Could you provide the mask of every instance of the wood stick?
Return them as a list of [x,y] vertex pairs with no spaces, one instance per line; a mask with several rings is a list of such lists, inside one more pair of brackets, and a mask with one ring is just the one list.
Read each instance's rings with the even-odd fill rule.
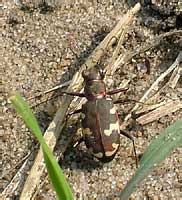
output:
[[107,75],[111,75],[111,71],[113,75],[115,70],[113,67],[114,63],[115,63],[118,56],[120,50],[124,41],[124,37],[126,32],[126,28],[124,29],[123,30],[123,31],[120,37],[117,45],[114,51],[108,66],[106,68],[107,71],[106,76],[107,78]]
[[142,125],[144,125],[156,120],[158,120],[160,118],[173,112],[175,112],[180,109],[182,109],[182,101],[178,100],[174,100],[176,101],[171,101],[160,107],[140,117],[135,120]]
[[164,101],[161,102],[156,104],[145,106],[141,109],[138,110],[134,113],[137,115],[139,115],[143,113],[149,112],[162,106],[166,104],[166,102]]
[[174,89],[177,83],[182,75],[182,63],[180,63],[178,67],[174,70],[172,75],[171,76],[169,81],[168,84],[172,89]]

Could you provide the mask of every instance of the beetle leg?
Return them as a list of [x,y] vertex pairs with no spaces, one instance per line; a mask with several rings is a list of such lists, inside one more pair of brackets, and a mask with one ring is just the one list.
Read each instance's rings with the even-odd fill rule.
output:
[[117,88],[119,89],[115,89],[107,92],[107,95],[110,95],[117,94],[117,93],[126,91],[130,88]]
[[84,142],[84,139],[81,133],[80,132],[81,129],[78,129],[76,133],[72,136],[71,143],[74,148],[75,148],[83,142]]
[[115,104],[119,104],[122,103],[122,104],[126,102],[122,99],[118,99],[112,102]]
[[138,157],[137,157],[135,145],[134,138],[127,133],[121,130],[120,129],[120,134],[121,134],[125,136],[132,141],[133,145],[133,149],[136,162],[136,167],[138,167]]

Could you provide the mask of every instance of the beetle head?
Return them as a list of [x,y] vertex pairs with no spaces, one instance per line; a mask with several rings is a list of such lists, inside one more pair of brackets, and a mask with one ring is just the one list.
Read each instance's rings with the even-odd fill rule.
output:
[[84,70],[82,73],[82,75],[84,79],[86,82],[94,80],[103,80],[104,78],[105,73],[104,72],[102,69],[97,67],[98,68],[94,67],[87,70]]

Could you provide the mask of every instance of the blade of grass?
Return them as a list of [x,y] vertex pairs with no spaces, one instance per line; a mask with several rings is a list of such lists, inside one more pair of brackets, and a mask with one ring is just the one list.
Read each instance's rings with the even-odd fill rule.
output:
[[12,102],[13,106],[17,112],[21,115],[26,124],[32,131],[39,142],[41,144],[47,169],[50,178],[53,186],[56,192],[58,199],[62,200],[66,199],[69,200],[73,200],[74,198],[69,185],[64,175],[62,170],[57,162],[50,149],[46,143],[43,137],[39,126],[36,119],[27,103],[25,102],[19,93],[16,93],[16,94],[10,97],[10,101]]
[[182,120],[180,119],[172,125],[166,129],[156,138],[155,138],[146,150],[140,162],[140,166],[134,175],[129,181],[125,187],[120,194],[120,199],[124,200],[128,199],[131,194],[135,189],[140,182],[153,170],[156,165],[166,158],[174,149],[180,146],[182,146]]
[[[158,136],[156,136],[156,140],[155,138],[146,150],[145,150],[144,154],[141,159],[140,161],[140,165],[143,165],[147,159],[151,154],[151,153],[155,151],[157,152],[157,149],[161,147],[160,146],[164,145],[165,146],[166,141],[170,139],[171,138],[173,138],[174,141],[176,139],[174,139],[177,133],[181,130],[181,135],[182,133],[182,120],[178,120],[176,123],[168,127],[163,134],[161,134]],[[157,138],[160,137],[159,139]]]

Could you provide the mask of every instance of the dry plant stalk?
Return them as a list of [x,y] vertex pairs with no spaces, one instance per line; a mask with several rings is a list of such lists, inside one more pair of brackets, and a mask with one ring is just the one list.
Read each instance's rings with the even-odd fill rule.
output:
[[179,66],[177,66],[175,70],[174,70],[172,75],[171,76],[169,81],[168,84],[172,89],[174,89],[176,85],[182,74],[182,63],[180,63]]
[[[119,37],[121,34],[123,29],[131,23],[133,19],[135,14],[140,10],[140,5],[138,2],[118,23],[115,27],[98,46],[91,55],[81,67],[79,71],[75,73],[75,74],[69,87],[67,91],[73,91],[77,90],[77,91],[81,89],[82,82],[83,82],[81,74],[83,70],[87,67],[87,69],[93,67],[94,67],[98,60],[103,56],[104,52],[104,50],[110,46],[115,42],[115,38]],[[46,131],[44,137],[47,143],[53,151],[58,137],[64,126],[64,119],[69,106],[74,97],[66,95],[63,98],[61,105],[55,116],[53,120]],[[20,200],[30,200],[35,191],[38,184],[39,184],[40,178],[44,171],[45,167],[42,150],[40,149],[37,155],[31,170],[28,176],[26,181],[22,192],[20,198]]]
[[[179,53],[175,61],[166,71],[161,74],[151,86],[146,92],[143,96],[143,97],[138,101],[143,103],[149,98],[149,94],[154,90],[155,90],[156,87],[158,87],[159,83],[164,80],[165,77],[172,72],[175,68],[179,66],[182,61],[182,52],[179,52]],[[127,119],[128,120],[131,116],[131,114],[134,110],[135,111],[139,108],[140,104],[138,102],[133,108],[130,113],[126,116],[124,120],[126,124]]]
[[[151,122],[156,120],[166,115],[176,111],[182,109],[182,101],[180,100],[175,100],[165,103],[167,102],[162,102],[163,105],[162,105],[154,110],[136,119],[136,121],[142,125],[144,125]],[[179,79],[181,74],[180,74],[182,58],[182,50],[178,55],[174,63],[162,74],[161,75],[156,81],[158,80],[159,81],[161,80],[173,70],[173,72],[166,86],[170,86],[173,88],[175,87]],[[154,83],[158,83],[160,82],[156,82]]]
[[128,62],[135,56],[141,54],[139,53],[143,53],[159,45],[162,40],[166,37],[176,34],[182,34],[182,30],[176,30],[172,31],[165,33],[159,35],[155,37],[155,38],[145,45],[138,48],[132,51],[128,51],[124,54],[123,55],[121,54],[113,64],[112,66],[112,70],[111,75],[113,75],[117,68]]
[[67,86],[70,85],[71,81],[68,81],[64,83],[54,87],[55,88],[52,88],[43,92],[38,93],[34,95],[34,96],[27,99],[27,101],[28,101],[37,97],[43,96],[44,95],[50,92],[60,89],[62,89],[62,88]]
[[135,114],[137,115],[141,115],[142,113],[146,113],[153,110],[158,108],[166,104],[166,102],[164,101],[161,102],[156,104],[144,106],[143,108],[136,111]]
[[123,31],[120,37],[117,45],[115,50],[114,51],[109,63],[107,67],[106,66],[107,73],[106,71],[106,76],[112,73],[113,75],[115,71],[115,68],[113,67],[115,62],[116,62],[116,60],[118,56],[120,50],[124,41],[124,39],[126,32],[127,29],[125,29],[127,28],[123,29]]
[[179,100],[174,100],[176,101],[171,101],[160,107],[136,119],[136,121],[142,125],[144,125],[156,120],[160,118],[173,112],[175,112],[180,109],[182,109],[182,102]]

